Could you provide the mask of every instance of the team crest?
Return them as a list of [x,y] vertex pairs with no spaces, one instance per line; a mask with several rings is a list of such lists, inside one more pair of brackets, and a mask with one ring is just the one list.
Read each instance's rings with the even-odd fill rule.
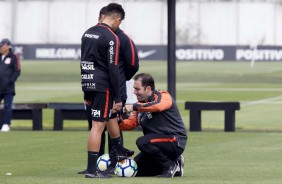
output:
[[6,64],[10,64],[11,62],[11,58],[6,58],[4,62]]

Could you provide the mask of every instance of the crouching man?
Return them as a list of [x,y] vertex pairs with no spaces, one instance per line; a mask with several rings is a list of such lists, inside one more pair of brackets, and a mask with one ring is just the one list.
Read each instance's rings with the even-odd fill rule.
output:
[[170,178],[177,176],[182,176],[184,172],[183,168],[184,164],[184,160],[182,153],[184,152],[187,140],[187,133],[176,103],[168,92],[160,91],[156,91],[153,78],[150,74],[144,73],[134,76],[134,93],[139,101],[134,104],[125,106],[125,110],[133,113],[130,117],[121,121],[120,126],[121,130],[131,130],[139,125],[142,127],[144,135],[138,138],[136,142],[137,146],[141,152],[134,158],[138,165],[138,171],[137,176],[156,176]]

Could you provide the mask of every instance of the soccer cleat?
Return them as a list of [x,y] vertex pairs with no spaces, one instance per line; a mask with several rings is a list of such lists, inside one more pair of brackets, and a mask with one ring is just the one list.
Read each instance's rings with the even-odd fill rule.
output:
[[117,157],[117,161],[119,162],[132,156],[133,154],[134,156],[134,151],[133,150],[129,150],[125,148],[124,149],[121,153],[118,153],[116,157]]
[[77,174],[85,174],[86,172],[86,170],[81,171],[77,172]]
[[89,173],[86,169],[85,174],[85,178],[111,178],[112,176],[104,174],[104,173],[97,171],[93,172],[95,173]]
[[116,173],[114,173],[115,171],[115,167],[114,166],[110,166],[104,171],[103,172],[104,174],[108,174],[111,175]]
[[175,174],[175,176],[183,176],[184,174],[184,159],[183,155],[180,155],[177,159],[177,160],[179,167],[179,172],[178,170]]
[[159,177],[168,178],[173,178],[176,172],[180,170],[179,167],[178,163],[176,162],[172,162],[172,163],[169,168],[169,169],[163,171]]
[[2,132],[6,132],[10,131],[10,126],[7,124],[3,124],[2,128],[1,129]]

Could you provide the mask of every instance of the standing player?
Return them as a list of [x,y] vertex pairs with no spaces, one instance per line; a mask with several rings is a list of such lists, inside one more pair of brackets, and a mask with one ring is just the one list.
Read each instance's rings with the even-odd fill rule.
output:
[[[115,31],[120,40],[120,48],[119,59],[120,81],[120,92],[121,96],[122,106],[124,106],[127,98],[126,83],[126,81],[130,80],[135,74],[138,71],[139,67],[139,61],[136,47],[133,41],[119,28]],[[109,151],[110,155],[111,163],[107,170],[105,172],[108,174],[114,174],[115,166],[117,162],[116,157],[116,150],[112,142],[113,141],[109,141]],[[110,116],[109,124],[112,124],[117,125],[117,119],[118,113],[113,113],[111,117]]]
[[[139,68],[139,61],[136,47],[133,41],[119,28],[115,31],[115,32],[119,38],[120,42],[119,62],[120,78],[120,88],[121,100],[124,106],[125,103],[127,98],[126,85],[126,81],[131,79],[138,70]],[[111,163],[109,167],[105,172],[109,174],[113,174],[114,172],[115,166],[117,162],[116,155],[116,150],[114,147],[112,142],[108,138],[108,145],[111,161]],[[104,154],[105,146],[105,130],[102,134],[101,140],[101,144],[100,148],[99,155],[100,156]],[[100,11],[98,20],[100,24],[101,23],[102,23],[105,17],[107,9],[106,5],[105,8],[104,6]],[[93,128],[92,127],[91,119],[91,107],[87,105],[86,104],[87,116],[89,125],[89,129]],[[117,125],[117,118],[118,114],[117,113],[113,113],[108,123],[109,124]],[[78,174],[83,174],[86,172],[84,171],[80,171],[82,172],[78,172]],[[123,144],[122,136],[122,132],[120,132],[121,137],[121,141]],[[120,127],[116,127],[117,130]]]
[[[111,109],[119,111],[121,108],[122,104],[120,96],[120,86],[119,67],[118,63],[119,57],[118,55],[119,51],[119,39],[113,32],[118,28],[124,18],[125,13],[121,5],[114,3],[110,3],[107,7],[107,11],[103,23],[99,24],[88,29],[82,36],[81,53],[81,79],[82,89],[84,93],[84,98],[87,104],[91,106],[92,126],[88,140],[88,160],[87,169],[85,173],[85,178],[107,178],[111,177],[98,171],[96,167],[96,162],[98,158],[101,141],[101,135],[111,114]],[[117,160],[121,160],[134,154],[135,153],[124,148],[121,141],[119,129],[115,129],[119,125],[110,124],[107,126],[110,136],[111,134],[111,140],[117,150]]]

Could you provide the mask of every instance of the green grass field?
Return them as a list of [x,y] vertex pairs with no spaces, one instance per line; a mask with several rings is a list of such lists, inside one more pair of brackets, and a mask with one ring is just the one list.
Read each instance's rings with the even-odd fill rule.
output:
[[[223,133],[223,111],[202,112],[203,132],[188,132],[189,138],[187,148],[184,153],[186,159],[185,170],[185,176],[167,180],[156,178],[120,178],[88,180],[75,173],[86,167],[86,141],[88,136],[87,123],[83,121],[64,121],[64,132],[53,132],[53,110],[44,110],[43,119],[44,131],[37,132],[31,131],[32,123],[28,121],[14,120],[12,126],[12,131],[8,133],[0,133],[0,184],[66,183],[140,183],[161,183],[165,182],[174,183],[232,183],[236,184],[243,183],[282,183],[282,167],[281,163],[282,139],[282,117],[281,113],[282,105],[282,63],[276,62],[257,62],[254,67],[250,67],[250,62],[177,62],[177,95],[176,99],[187,130],[189,130],[189,111],[184,110],[184,101],[239,101],[241,105],[241,110],[236,112],[236,133]],[[22,61],[22,74],[17,84],[17,94],[14,102],[82,102],[82,93],[80,89],[79,62],[29,61]],[[166,62],[146,61],[140,61],[140,72],[149,72],[155,77],[157,88],[166,90],[167,71]],[[125,132],[125,146],[138,151],[135,144],[136,137],[141,136],[141,132]],[[13,173],[6,177],[5,173]]]
[[[156,177],[144,178],[122,178],[116,177],[109,179],[85,179],[83,175],[75,174],[86,167],[86,141],[88,136],[87,131],[65,131],[61,132],[45,131],[41,132],[23,131],[14,131],[9,133],[0,134],[0,153],[1,157],[0,176],[0,184],[25,184],[58,183],[62,184],[77,183],[101,183],[105,184],[118,183],[128,183],[142,184],[146,183],[155,184],[161,184],[164,182],[175,184],[183,183],[204,184],[208,183],[213,184],[223,183],[234,184],[249,183],[258,184],[256,183],[268,184],[281,183],[282,179],[281,153],[282,149],[282,133],[248,133],[244,132],[238,133],[209,132],[195,133],[189,133],[189,139],[186,151],[184,152],[185,162],[185,173],[184,177],[177,177],[172,179],[154,178]],[[142,132],[125,132],[126,146],[131,148],[137,151],[135,144],[136,137],[140,136]],[[7,177],[5,173],[13,173]]]
[[[254,67],[250,67],[250,62],[177,62],[177,82],[176,87],[177,91],[176,98],[180,111],[188,129],[189,127],[189,111],[184,109],[184,101],[239,101],[241,105],[241,110],[236,112],[236,127],[237,131],[282,131],[282,117],[281,113],[282,105],[282,63],[276,62],[257,62]],[[79,62],[55,62],[53,61],[39,62],[22,61],[22,74],[17,84],[17,95],[14,102],[82,102],[82,93],[80,87],[80,77]],[[140,72],[146,72],[150,73],[155,77],[157,89],[167,90],[167,67],[165,62],[148,61],[140,63]],[[202,114],[202,126],[204,131],[209,130],[217,130],[221,131],[223,129],[224,113],[220,111],[204,111]],[[53,126],[53,112],[49,110],[44,110],[44,130],[50,130]],[[31,121],[15,121],[12,128],[30,129],[31,125]],[[85,123],[79,123],[70,121],[64,126],[68,129],[85,129]]]

